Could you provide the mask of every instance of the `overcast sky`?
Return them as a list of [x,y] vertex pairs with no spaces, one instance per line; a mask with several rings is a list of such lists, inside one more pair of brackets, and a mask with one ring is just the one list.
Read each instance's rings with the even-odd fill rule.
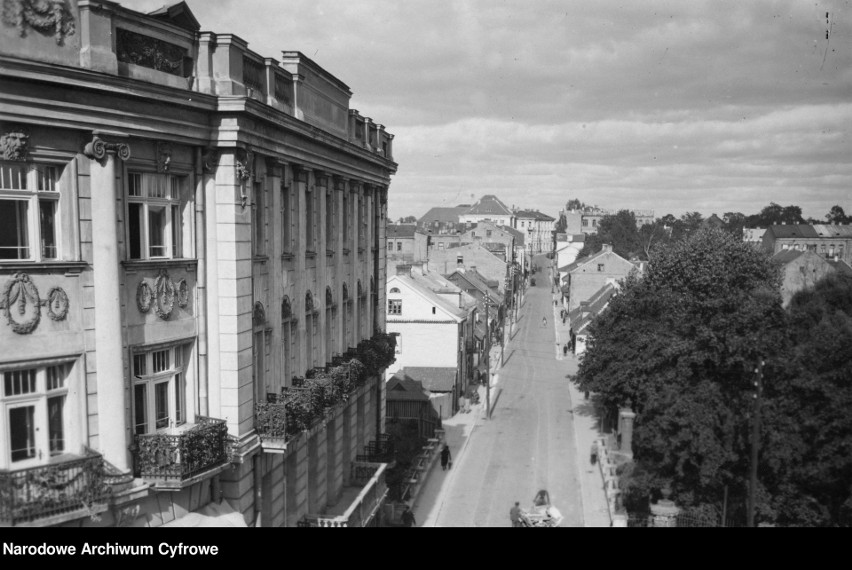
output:
[[[507,204],[542,210],[554,217],[570,197],[607,208],[653,209],[658,216],[696,210],[707,216],[732,211],[755,213],[771,201],[802,206],[804,215],[822,218],[835,203],[852,214],[852,12],[849,0],[733,1],[489,0],[187,0],[204,31],[237,33],[261,56],[279,58],[282,50],[299,50],[347,84],[354,93],[350,105],[394,133],[394,156],[400,167],[390,184],[390,217],[421,216],[431,207],[473,202],[483,194],[495,194]],[[118,0],[124,6],[146,12],[163,5],[163,0]]]

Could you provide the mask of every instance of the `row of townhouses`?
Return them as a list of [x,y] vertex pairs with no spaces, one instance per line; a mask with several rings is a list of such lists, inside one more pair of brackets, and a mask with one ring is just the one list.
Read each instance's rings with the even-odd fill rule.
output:
[[0,326],[0,490],[0,525],[183,525],[227,513],[237,525],[336,526],[376,524],[384,496],[383,469],[367,452],[384,438],[384,369],[393,359],[393,338],[385,335],[386,221],[389,182],[396,170],[391,133],[350,107],[350,88],[298,51],[284,51],[279,59],[261,56],[234,34],[203,31],[184,1],[144,15],[106,0],[35,3],[25,0],[7,0],[0,37],[0,304],[6,321]]

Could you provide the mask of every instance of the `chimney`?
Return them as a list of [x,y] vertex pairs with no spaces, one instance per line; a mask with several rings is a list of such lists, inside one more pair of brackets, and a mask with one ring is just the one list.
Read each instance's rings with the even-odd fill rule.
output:
[[612,245],[610,244],[603,244],[602,247],[602,252],[612,252]]
[[411,264],[397,264],[396,269],[396,275],[403,275],[410,276],[412,267]]

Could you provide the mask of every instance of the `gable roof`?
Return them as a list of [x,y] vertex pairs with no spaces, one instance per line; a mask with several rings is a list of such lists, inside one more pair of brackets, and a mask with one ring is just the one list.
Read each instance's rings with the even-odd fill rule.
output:
[[398,238],[413,238],[417,228],[416,224],[388,224],[386,227],[386,235],[387,239]]
[[467,283],[473,288],[479,291],[496,303],[502,303],[502,297],[493,291],[482,276],[475,270],[468,269],[458,269],[450,274],[447,278],[455,277],[462,280]]
[[767,228],[766,233],[776,238],[815,238],[820,237],[811,224],[786,224],[784,225],[772,225]]
[[518,246],[524,245],[524,237],[525,239],[524,233],[514,228],[506,226],[502,226],[501,229],[505,231],[511,235],[515,238],[515,245]]
[[852,267],[848,263],[843,260],[833,261],[835,260],[827,260],[828,263],[839,273],[852,276]]
[[429,401],[429,397],[425,393],[422,383],[411,378],[405,375],[403,371],[399,371],[389,379],[386,388],[386,400],[391,401]]
[[457,368],[453,367],[405,367],[399,371],[407,377],[413,380],[421,383],[424,389],[430,392],[450,392],[454,389],[456,381]]
[[466,211],[462,214],[479,215],[501,215],[512,216],[512,213],[507,206],[494,195],[484,195]]

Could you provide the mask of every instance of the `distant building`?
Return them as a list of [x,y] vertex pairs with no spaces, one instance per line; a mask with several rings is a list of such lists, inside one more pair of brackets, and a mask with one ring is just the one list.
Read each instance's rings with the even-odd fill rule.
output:
[[503,291],[507,274],[508,263],[478,243],[474,243],[444,250],[431,250],[428,264],[429,270],[446,275],[459,268],[475,269],[481,274],[487,278],[498,282],[499,291]]
[[790,224],[788,225],[772,225],[767,228],[762,238],[763,248],[772,255],[790,249],[802,251],[811,251],[826,259],[837,260],[842,260],[848,263],[852,262],[852,225],[806,224]]
[[513,213],[500,199],[493,195],[485,195],[465,211],[459,214],[459,222],[463,224],[485,222],[493,222],[497,225],[512,226]]
[[632,271],[640,271],[635,264],[623,258],[612,251],[612,245],[604,244],[602,250],[594,255],[582,258],[565,268],[566,276],[562,281],[563,302],[569,312],[579,307],[583,301],[587,301],[598,291],[607,284],[615,284],[628,276]]
[[762,247],[763,241],[763,236],[766,230],[765,228],[743,228],[743,240],[744,242],[756,245]]
[[554,240],[553,235],[555,228],[555,219],[538,211],[516,209],[514,212],[514,217],[512,225],[515,229],[526,233],[526,248],[529,255],[532,256],[553,251]]
[[[571,209],[567,208],[560,212],[560,216],[564,216],[570,229],[566,229],[566,232],[573,233],[578,233],[581,231],[587,234],[597,233],[600,222],[605,216],[617,214],[619,210],[612,210],[595,207],[588,207],[581,210]],[[655,220],[653,210],[630,210],[635,217],[637,228],[644,225],[653,224]],[[576,226],[579,221],[579,230]]]
[[574,353],[579,356],[584,353],[590,336],[588,328],[592,321],[606,309],[611,299],[618,292],[618,284],[608,283],[589,297],[587,301],[582,301],[579,306],[569,312],[568,317],[570,324],[570,339]]
[[464,230],[467,226],[459,221],[459,216],[464,212],[470,209],[470,205],[460,205],[453,207],[433,207],[417,221],[417,228],[429,235],[456,234]]
[[413,224],[388,224],[386,233],[388,266],[390,275],[396,272],[392,268],[399,263],[413,263],[422,262],[427,259],[427,245],[428,237]]
[[827,275],[834,273],[838,270],[827,260],[812,251],[806,251],[795,249],[787,249],[779,252],[772,256],[772,260],[780,265],[782,269],[782,283],[781,290],[783,307],[787,307],[792,297],[799,291],[813,288],[817,282]]

